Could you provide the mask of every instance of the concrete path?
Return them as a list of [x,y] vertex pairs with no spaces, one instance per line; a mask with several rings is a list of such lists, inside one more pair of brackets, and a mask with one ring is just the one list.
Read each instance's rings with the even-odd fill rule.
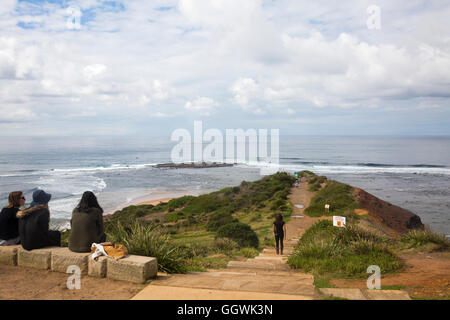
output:
[[[286,263],[289,254],[293,252],[295,246],[305,231],[319,219],[303,215],[304,208],[308,207],[310,200],[314,193],[308,191],[308,183],[302,180],[298,188],[293,187],[289,198],[294,206],[292,218],[286,225],[287,235],[283,255],[277,255],[274,248],[265,248],[257,257],[243,261],[230,261],[225,269],[191,273],[159,276],[133,298],[135,300],[195,300],[199,299],[212,300],[305,300],[320,299],[326,296],[342,296],[356,299],[371,298],[359,292],[354,292],[355,289],[342,289],[338,292],[321,292],[314,287],[314,279],[313,275],[299,272],[291,269]],[[327,219],[332,217],[321,217]]]

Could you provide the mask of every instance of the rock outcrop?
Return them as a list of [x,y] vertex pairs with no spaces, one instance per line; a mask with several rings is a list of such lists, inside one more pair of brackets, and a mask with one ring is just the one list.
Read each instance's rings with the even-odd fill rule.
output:
[[423,229],[424,227],[419,216],[410,211],[382,200],[363,190],[358,188],[354,188],[354,194],[361,207],[369,212],[369,217],[373,218],[376,221],[388,227],[397,233],[401,235],[405,234],[414,229]]

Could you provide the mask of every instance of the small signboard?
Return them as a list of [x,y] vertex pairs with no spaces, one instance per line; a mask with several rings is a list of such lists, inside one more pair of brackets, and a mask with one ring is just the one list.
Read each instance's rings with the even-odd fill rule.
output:
[[346,222],[346,218],[344,217],[337,216],[333,216],[333,226],[338,227],[345,227]]

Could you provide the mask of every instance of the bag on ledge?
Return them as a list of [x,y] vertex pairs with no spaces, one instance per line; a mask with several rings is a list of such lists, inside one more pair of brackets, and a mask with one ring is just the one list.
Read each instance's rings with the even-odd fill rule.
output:
[[125,257],[128,253],[127,248],[120,244],[117,244],[105,245],[93,243],[91,247],[92,259],[96,260],[97,257],[103,255],[115,258],[116,259],[120,259]]

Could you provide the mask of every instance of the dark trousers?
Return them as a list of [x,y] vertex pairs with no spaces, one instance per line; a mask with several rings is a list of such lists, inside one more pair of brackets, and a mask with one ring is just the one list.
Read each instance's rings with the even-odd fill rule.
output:
[[106,234],[103,234],[100,239],[100,243],[106,242]]
[[281,246],[281,250],[283,250],[283,243],[284,235],[283,233],[281,234],[276,234],[275,236],[276,246],[277,252]]
[[49,230],[48,233],[48,242],[50,242],[46,245],[51,246],[61,246],[61,235],[60,231],[54,230]]

